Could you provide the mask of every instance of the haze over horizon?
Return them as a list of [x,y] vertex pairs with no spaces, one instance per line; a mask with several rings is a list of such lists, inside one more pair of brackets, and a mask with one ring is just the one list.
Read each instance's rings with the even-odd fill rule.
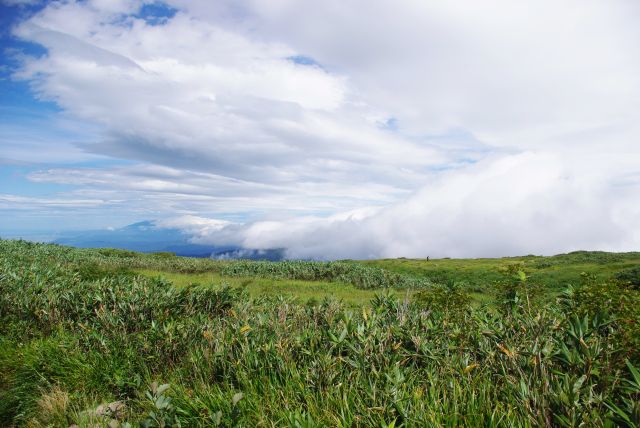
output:
[[640,251],[640,25],[640,3],[632,0],[411,1],[175,0],[161,1],[117,0],[58,1],[0,0],[0,236],[51,236],[72,231],[118,229],[132,223],[154,220],[156,229],[179,229],[195,244],[262,249],[285,248],[290,258],[479,257],[560,253],[575,250]]

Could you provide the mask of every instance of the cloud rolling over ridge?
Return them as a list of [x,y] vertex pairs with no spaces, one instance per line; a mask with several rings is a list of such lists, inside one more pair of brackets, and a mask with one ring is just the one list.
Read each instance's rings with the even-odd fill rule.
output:
[[252,248],[287,248],[287,257],[322,259],[400,257],[487,257],[508,254],[552,254],[586,248],[629,250],[637,249],[639,234],[629,235],[629,225],[640,213],[640,208],[631,197],[636,191],[620,185],[619,193],[611,195],[611,185],[569,168],[554,155],[526,153],[489,160],[462,173],[456,171],[419,191],[405,201],[385,208],[359,211],[328,218],[300,218],[283,221],[258,222],[247,225],[232,225],[209,231],[196,225],[201,219],[183,218],[183,227],[191,230],[196,243],[225,243]]

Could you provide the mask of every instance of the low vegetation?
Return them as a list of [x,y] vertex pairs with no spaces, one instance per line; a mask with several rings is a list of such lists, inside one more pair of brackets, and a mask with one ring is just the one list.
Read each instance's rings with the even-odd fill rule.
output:
[[414,276],[406,275],[376,267],[342,261],[336,262],[292,261],[274,262],[239,261],[226,264],[221,270],[221,274],[228,276],[254,276],[266,278],[335,281],[351,284],[358,288],[365,289],[394,288],[420,288],[428,286],[431,282],[426,278],[418,278]]
[[617,253],[577,251],[570,253],[547,257],[530,255],[521,257],[508,257],[496,259],[437,259],[433,260],[415,259],[390,259],[362,261],[365,265],[379,268],[405,275],[426,278],[435,283],[457,283],[486,292],[491,290],[493,284],[502,280],[505,272],[514,266],[527,274],[531,281],[543,287],[546,291],[559,292],[570,283],[577,284],[584,273],[594,276],[599,280],[608,280],[623,272],[630,276],[624,280],[634,279],[640,283],[640,252]]
[[[640,290],[633,284],[633,256],[582,254],[583,259],[560,264],[556,258],[534,258],[541,268],[520,260],[468,261],[415,261],[254,263],[188,259],[165,254],[146,255],[116,250],[84,250],[18,241],[0,241],[0,426],[56,427],[109,425],[113,427],[272,426],[314,427],[319,426],[391,427],[406,426],[637,426],[640,422]],[[275,288],[297,280],[310,287],[314,281],[327,285],[329,293],[295,295],[296,287],[284,294],[251,292],[248,280],[270,280]],[[571,282],[540,282],[539,270],[575,271],[577,265],[585,267]],[[346,302],[329,297],[341,286],[371,294],[369,302]],[[471,274],[474,263],[493,276],[478,282]],[[447,262],[467,265],[463,280],[458,271],[446,271]],[[428,274],[436,262],[442,279]]]

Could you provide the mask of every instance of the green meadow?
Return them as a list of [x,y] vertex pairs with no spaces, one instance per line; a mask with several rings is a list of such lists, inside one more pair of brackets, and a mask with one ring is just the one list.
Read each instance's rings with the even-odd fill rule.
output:
[[527,273],[529,280],[549,290],[561,290],[569,284],[578,284],[585,273],[600,280],[612,279],[617,273],[640,266],[640,252],[618,253],[576,251],[576,252],[548,257],[538,256],[473,259],[434,259],[429,261],[422,259],[389,259],[365,261],[359,262],[369,266],[376,266],[395,272],[429,278],[434,282],[445,283],[455,282],[478,288],[489,287],[494,283],[503,279],[505,269],[514,266]]
[[[567,285],[581,283],[585,275],[603,281],[615,278],[618,273],[632,270],[640,265],[640,253],[575,252],[551,257],[535,256],[476,259],[390,259],[342,262],[378,268],[409,277],[420,278],[435,284],[454,284],[466,290],[476,305],[491,303],[496,291],[495,284],[503,281],[508,270],[516,268],[526,273],[528,280],[540,288],[539,293],[554,299]],[[136,272],[149,277],[161,276],[178,286],[197,284],[213,286],[226,285],[245,288],[251,297],[283,295],[299,298],[303,301],[331,297],[349,304],[366,304],[379,292],[380,288],[362,289],[346,281],[301,280],[284,278],[265,273],[246,276],[224,275],[225,266],[241,263],[219,261],[217,265],[210,265],[205,272],[179,272],[170,267],[166,269],[141,269]],[[399,298],[411,298],[417,288],[402,287],[387,289]],[[262,262],[257,265],[277,266],[277,263]]]
[[[229,286],[245,290],[251,298],[283,296],[295,298],[302,302],[319,301],[329,298],[337,300],[351,306],[366,305],[373,299],[379,290],[360,289],[349,283],[341,282],[267,278],[263,277],[236,277],[224,276],[219,273],[204,272],[196,273],[181,273],[168,271],[140,269],[135,272],[150,278],[160,278],[168,281],[178,287],[187,287],[195,284],[212,287]],[[409,298],[415,292],[411,290],[401,290],[391,289],[390,293],[400,299]]]
[[588,427],[638,426],[640,419],[640,253],[578,252],[550,257],[533,256],[499,259],[250,262],[181,258],[168,253],[144,254],[112,249],[81,249],[0,239],[0,426],[15,427],[440,427],[477,426],[487,427],[540,426]]

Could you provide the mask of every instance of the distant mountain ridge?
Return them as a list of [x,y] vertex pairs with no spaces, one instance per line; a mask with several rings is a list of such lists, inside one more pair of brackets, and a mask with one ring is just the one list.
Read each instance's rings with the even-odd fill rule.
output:
[[209,245],[190,242],[190,236],[177,228],[158,227],[154,220],[146,220],[115,229],[90,230],[81,232],[72,232],[66,233],[51,242],[53,243],[83,248],[116,248],[148,253],[155,252],[172,252],[179,256],[224,259],[236,259],[243,258],[255,260],[266,260],[275,261],[284,259],[284,250],[274,249],[259,250],[242,248],[237,246],[227,245]]

